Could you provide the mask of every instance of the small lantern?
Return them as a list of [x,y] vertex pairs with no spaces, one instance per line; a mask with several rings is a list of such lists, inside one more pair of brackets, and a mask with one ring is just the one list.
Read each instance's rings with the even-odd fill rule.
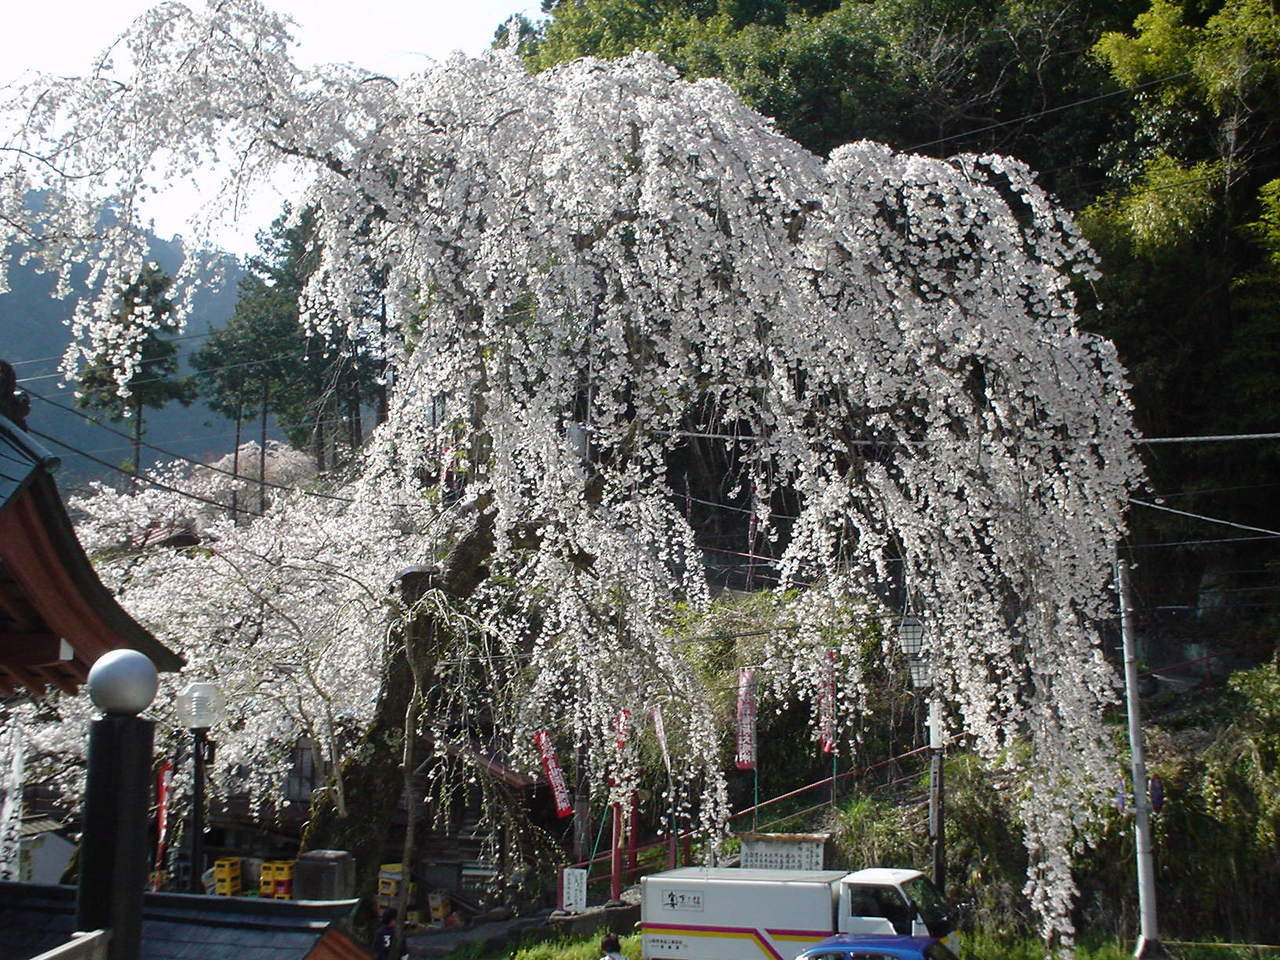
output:
[[898,626],[898,636],[901,648],[908,662],[912,684],[915,689],[925,689],[932,684],[931,668],[928,658],[923,653],[925,628],[922,620],[914,616],[903,617]]
[[205,682],[196,682],[188,685],[175,701],[175,713],[178,724],[188,729],[208,729],[223,718],[225,711],[225,698],[216,684]]
[[902,618],[898,626],[898,635],[901,648],[908,659],[914,659],[920,656],[923,649],[924,633],[924,625],[920,618],[913,616],[907,616]]

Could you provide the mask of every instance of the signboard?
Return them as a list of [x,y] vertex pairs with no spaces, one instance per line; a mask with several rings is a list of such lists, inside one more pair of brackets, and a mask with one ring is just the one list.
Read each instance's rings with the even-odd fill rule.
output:
[[584,869],[566,867],[561,869],[561,910],[572,913],[580,913],[585,911],[587,906],[587,888],[588,870]]
[[758,834],[740,834],[741,843],[740,864],[741,868],[804,870],[825,870],[824,856],[829,834]]
[[660,888],[659,893],[659,901],[663,910],[669,910],[685,912],[703,912],[703,895],[701,890],[691,890],[675,888]]

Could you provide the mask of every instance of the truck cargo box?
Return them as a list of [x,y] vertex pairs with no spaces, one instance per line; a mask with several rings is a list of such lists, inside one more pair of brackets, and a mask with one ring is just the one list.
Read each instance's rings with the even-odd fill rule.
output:
[[642,925],[644,958],[653,960],[791,960],[803,950],[833,934],[840,880],[846,875],[843,871],[817,871],[687,867],[642,878]]

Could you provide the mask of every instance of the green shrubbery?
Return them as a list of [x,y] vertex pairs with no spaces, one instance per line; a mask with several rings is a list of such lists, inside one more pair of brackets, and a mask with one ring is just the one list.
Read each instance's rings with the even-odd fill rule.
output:
[[[1175,940],[1280,943],[1280,912],[1272,906],[1280,883],[1280,675],[1274,662],[1235,674],[1222,691],[1204,692],[1168,705],[1145,725],[1149,771],[1163,778],[1166,800],[1162,812],[1153,818],[1161,935]],[[1033,937],[1032,917],[1021,891],[1027,862],[1013,801],[1018,785],[993,778],[970,754],[951,753],[946,764],[948,895],[965,905],[965,926],[1016,938]],[[1077,919],[1082,938],[1101,936],[1132,942],[1137,915],[1132,818],[1115,810],[1113,796],[1099,796],[1094,829],[1088,845],[1076,854],[1076,873],[1081,889]],[[838,866],[919,866],[929,861],[919,790],[910,804],[858,795],[839,808],[827,823],[836,839]],[[1124,776],[1128,761],[1123,727],[1116,723],[1117,778]]]

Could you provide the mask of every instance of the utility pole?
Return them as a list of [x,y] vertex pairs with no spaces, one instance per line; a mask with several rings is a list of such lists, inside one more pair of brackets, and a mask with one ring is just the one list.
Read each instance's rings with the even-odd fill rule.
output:
[[1158,934],[1152,836],[1150,819],[1151,807],[1148,792],[1141,723],[1137,669],[1132,626],[1132,604],[1130,599],[1127,564],[1116,558],[1115,571],[1119,600],[1129,738],[1131,750],[1131,764],[1138,888],[1140,932],[1133,955],[1139,958],[1168,958]]
[[944,787],[944,743],[940,701],[935,690],[931,694],[929,706],[930,769],[929,828],[931,842],[932,880],[939,892],[945,894],[946,873],[944,811],[945,792]]

